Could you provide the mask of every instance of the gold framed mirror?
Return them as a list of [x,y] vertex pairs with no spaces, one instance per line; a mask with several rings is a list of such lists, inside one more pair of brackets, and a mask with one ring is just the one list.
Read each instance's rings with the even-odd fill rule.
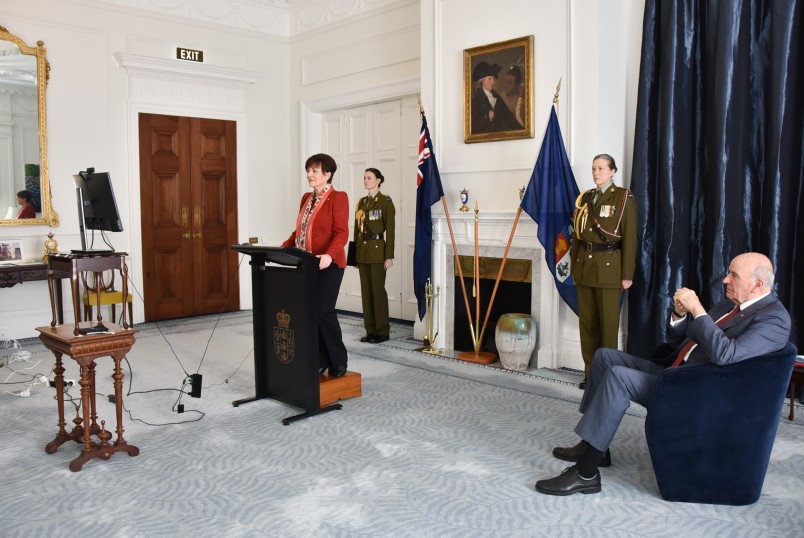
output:
[[36,47],[31,47],[0,25],[0,226],[41,225],[58,226],[59,218],[52,206],[51,190],[48,174],[47,149],[46,93],[50,67],[42,41],[38,41]]

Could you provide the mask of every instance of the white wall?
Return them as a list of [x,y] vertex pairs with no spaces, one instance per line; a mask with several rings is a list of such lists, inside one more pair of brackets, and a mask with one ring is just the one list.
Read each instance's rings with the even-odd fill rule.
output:
[[[633,144],[633,130],[641,35],[643,0],[511,0],[491,6],[482,0],[421,0],[422,50],[433,51],[432,55],[422,55],[422,96],[434,142],[443,185],[450,208],[458,209],[460,189],[470,190],[470,207],[478,200],[481,220],[484,214],[515,212],[519,203],[517,189],[527,184],[539,151],[557,84],[561,80],[558,115],[565,143],[579,188],[583,190],[593,187],[590,171],[592,157],[599,153],[612,153],[619,165],[618,183],[626,185]],[[534,139],[467,144],[463,142],[464,89],[462,50],[528,35],[534,35]],[[581,367],[577,318],[562,302],[558,312],[564,337],[555,353],[558,365]],[[441,212],[440,206],[434,206],[434,212]]]
[[[307,187],[302,168],[307,156],[320,151],[320,129],[321,115],[325,112],[375,103],[416,94],[420,87],[420,30],[418,1],[403,0],[398,3],[371,11],[292,38],[290,54],[290,110],[294,117],[291,126],[290,137],[292,142],[291,165],[293,186],[296,190],[296,200]],[[280,241],[286,239],[292,228],[293,221],[289,218],[275,240]],[[415,184],[411,175],[410,190],[415,204]],[[344,179],[336,173],[335,184]]]
[[[285,202],[290,195],[287,180],[289,173],[288,40],[186,19],[176,20],[160,14],[109,5],[98,7],[79,0],[28,0],[4,4],[0,24],[30,44],[44,40],[51,66],[50,83],[47,92],[49,174],[53,195],[53,205],[61,218],[61,226],[53,229],[62,251],[80,246],[72,174],[91,166],[111,173],[125,232],[110,235],[115,249],[131,253],[130,267],[135,274],[140,266],[139,234],[132,231],[140,226],[131,215],[139,216],[138,178],[128,177],[137,153],[128,114],[129,75],[115,60],[114,53],[132,53],[156,59],[173,60],[177,46],[205,50],[205,65],[235,68],[262,74],[246,91],[247,130],[238,133],[238,150],[247,156],[247,162],[239,164],[239,213],[247,216],[238,230],[242,241],[250,235],[263,235],[292,219]],[[0,328],[14,338],[36,336],[34,328],[51,322],[46,282],[33,282],[0,290]],[[48,227],[0,227],[0,236],[21,238],[29,256],[41,255]]]

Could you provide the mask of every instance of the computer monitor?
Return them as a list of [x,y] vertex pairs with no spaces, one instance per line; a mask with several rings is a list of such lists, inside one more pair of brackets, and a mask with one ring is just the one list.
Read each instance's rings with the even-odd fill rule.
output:
[[[123,227],[119,215],[114,194],[108,172],[95,172],[92,167],[73,176],[75,181],[79,218],[79,225],[81,229],[82,249],[87,252],[92,249],[91,242],[87,242],[87,230],[95,230],[117,232],[123,232]],[[110,246],[99,250],[113,251]]]

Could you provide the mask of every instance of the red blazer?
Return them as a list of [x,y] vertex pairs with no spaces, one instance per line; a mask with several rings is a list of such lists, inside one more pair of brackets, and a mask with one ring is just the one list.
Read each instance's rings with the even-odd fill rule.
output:
[[29,204],[27,204],[21,208],[16,218],[18,219],[35,218],[36,216],[36,212],[33,206]]
[[[309,221],[305,249],[315,255],[329,254],[335,264],[341,268],[346,268],[346,259],[345,248],[349,235],[348,226],[350,217],[348,195],[344,192],[330,188],[316,207]],[[281,246],[286,247],[295,247],[296,236],[301,233],[300,225],[304,211],[309,199],[312,195],[312,191],[303,195],[301,202],[295,230]]]

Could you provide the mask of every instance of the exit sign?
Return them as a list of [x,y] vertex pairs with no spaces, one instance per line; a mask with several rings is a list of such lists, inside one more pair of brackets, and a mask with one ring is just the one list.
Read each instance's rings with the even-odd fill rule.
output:
[[176,55],[177,59],[188,61],[199,62],[203,62],[203,51],[183,48],[177,47],[176,51]]

